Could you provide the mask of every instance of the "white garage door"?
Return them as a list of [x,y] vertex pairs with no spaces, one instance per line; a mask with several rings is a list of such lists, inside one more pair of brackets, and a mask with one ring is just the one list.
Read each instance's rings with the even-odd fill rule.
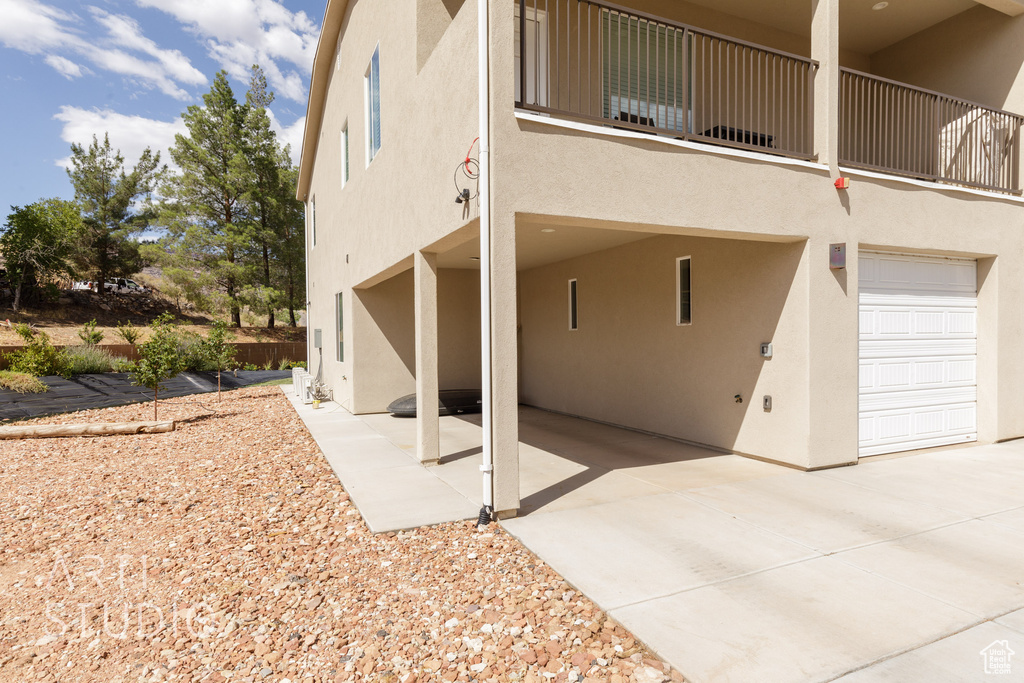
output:
[[860,349],[859,440],[861,456],[973,441],[977,439],[976,414],[977,288],[976,261],[878,253],[861,252],[859,262]]

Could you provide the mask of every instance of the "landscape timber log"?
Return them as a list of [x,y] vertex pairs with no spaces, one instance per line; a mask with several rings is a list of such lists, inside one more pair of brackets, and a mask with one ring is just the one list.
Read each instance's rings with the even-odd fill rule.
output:
[[142,421],[137,422],[77,424],[57,425],[41,425],[0,427],[0,440],[7,439],[20,439],[83,436],[127,435],[136,434],[162,433],[174,431],[175,427],[175,421]]

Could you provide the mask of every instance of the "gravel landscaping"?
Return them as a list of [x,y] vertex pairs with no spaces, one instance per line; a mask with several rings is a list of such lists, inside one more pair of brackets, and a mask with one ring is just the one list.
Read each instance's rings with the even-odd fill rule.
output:
[[[466,522],[382,535],[371,534],[279,388],[255,387],[229,392],[219,404],[210,394],[161,403],[161,418],[178,420],[178,430],[168,434],[0,441],[0,680],[85,681],[518,681],[659,682],[682,679],[496,524],[481,532]],[[151,405],[140,404],[82,412],[23,424],[97,422],[151,419]]]

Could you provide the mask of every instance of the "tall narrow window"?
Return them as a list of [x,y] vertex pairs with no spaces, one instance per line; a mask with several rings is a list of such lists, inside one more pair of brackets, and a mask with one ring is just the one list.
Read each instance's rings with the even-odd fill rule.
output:
[[365,75],[365,86],[367,133],[367,166],[373,160],[381,146],[380,94],[379,45],[375,49]]
[[310,202],[309,216],[311,233],[312,246],[316,246],[316,211],[315,196]]
[[338,362],[344,362],[344,313],[343,294],[339,292],[336,296],[336,302],[337,358]]
[[687,325],[691,324],[691,257],[681,257],[676,260],[677,288],[677,325]]
[[341,185],[343,189],[349,179],[349,132],[347,121],[341,131],[341,160],[342,164],[341,173]]
[[570,279],[568,282],[568,300],[569,322],[569,330],[578,330],[578,315],[577,292],[577,279]]

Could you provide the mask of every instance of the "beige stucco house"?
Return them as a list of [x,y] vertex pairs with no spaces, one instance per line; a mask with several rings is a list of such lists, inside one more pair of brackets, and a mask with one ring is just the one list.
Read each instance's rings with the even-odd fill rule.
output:
[[[991,442],[1024,436],[1024,215],[1020,175],[1024,102],[1024,1],[1008,0],[635,0],[626,6],[579,0],[490,0],[483,18],[478,0],[329,0],[312,76],[298,193],[306,201],[309,311],[311,373],[322,353],[322,375],[337,401],[353,413],[382,412],[394,398],[417,391],[424,406],[439,389],[484,388],[495,512],[511,515],[519,505],[517,406],[523,404],[663,435],[805,469],[850,465],[867,455],[975,441]],[[437,461],[438,417],[419,411],[419,454],[426,465]],[[481,117],[487,152],[480,155]]]

